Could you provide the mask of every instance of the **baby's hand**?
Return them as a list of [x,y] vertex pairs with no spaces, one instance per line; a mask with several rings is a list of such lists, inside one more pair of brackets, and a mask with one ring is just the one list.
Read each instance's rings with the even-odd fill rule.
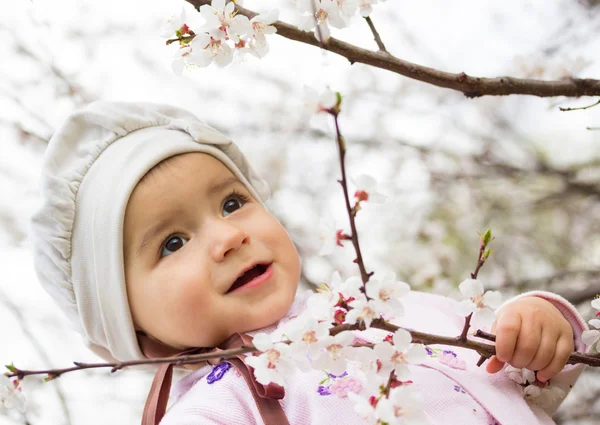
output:
[[491,357],[486,367],[487,372],[495,373],[501,370],[506,362],[517,368],[525,368],[536,371],[538,380],[545,382],[560,372],[565,366],[570,354],[574,349],[573,332],[569,323],[555,306],[550,302],[538,297],[524,297],[501,308],[492,327],[492,332],[496,334],[496,355]]

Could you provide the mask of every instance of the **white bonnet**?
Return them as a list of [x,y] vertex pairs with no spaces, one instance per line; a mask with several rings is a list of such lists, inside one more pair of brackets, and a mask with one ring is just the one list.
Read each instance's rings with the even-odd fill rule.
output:
[[31,220],[35,268],[42,285],[58,304],[92,351],[109,361],[124,361],[144,358],[138,344],[128,303],[123,267],[123,225],[126,205],[135,186],[149,170],[164,159],[186,152],[208,153],[221,161],[244,183],[257,200],[264,202],[269,196],[268,185],[256,175],[239,149],[221,133],[205,124],[189,112],[174,106],[146,103],[128,103],[97,101],[70,115],[50,140],[45,156],[42,170],[41,205]]

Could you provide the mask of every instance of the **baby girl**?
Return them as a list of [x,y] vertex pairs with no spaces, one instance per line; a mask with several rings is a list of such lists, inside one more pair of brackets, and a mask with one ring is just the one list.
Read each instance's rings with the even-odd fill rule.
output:
[[[41,283],[63,309],[90,349],[108,361],[140,360],[220,346],[238,336],[238,346],[259,330],[269,332],[303,311],[306,297],[296,294],[300,273],[300,258],[287,232],[265,207],[268,189],[232,141],[180,108],[158,104],[96,102],[69,116],[50,141],[43,168],[42,205],[33,218],[35,265]],[[411,380],[422,395],[423,424],[552,424],[551,416],[583,370],[583,366],[564,366],[572,350],[586,351],[580,337],[586,325],[573,306],[561,297],[545,292],[530,292],[508,301],[499,309],[494,327],[497,354],[487,364],[486,371],[475,366],[479,354],[463,348],[434,347],[424,364],[411,366]],[[286,383],[285,389],[259,384],[238,358],[216,364],[197,366],[172,389],[172,405],[164,416],[164,394],[170,383],[170,367],[161,366],[146,407],[144,423],[172,425],[213,424],[361,424],[365,421],[356,413],[346,392],[361,390],[347,373],[340,375],[319,371],[297,371]],[[460,335],[464,320],[454,312],[456,301],[436,295],[412,292],[404,297],[405,315],[394,323],[400,326],[448,336]],[[541,406],[525,401],[521,387],[506,373],[505,364],[537,371],[537,380],[560,388],[559,396]]]

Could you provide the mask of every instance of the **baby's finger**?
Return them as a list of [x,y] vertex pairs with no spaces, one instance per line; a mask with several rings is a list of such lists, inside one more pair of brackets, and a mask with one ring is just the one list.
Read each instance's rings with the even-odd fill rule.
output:
[[537,372],[536,376],[540,381],[544,382],[550,379],[560,372],[564,367],[573,349],[573,341],[566,337],[563,337],[558,340],[553,358],[548,366]]
[[486,367],[486,371],[489,373],[496,373],[503,369],[505,363],[498,360],[496,356],[492,356],[487,363]]
[[542,337],[539,346],[535,355],[529,364],[525,366],[527,369],[534,370],[541,370],[548,366],[551,362],[554,357],[559,335],[551,332],[545,332],[547,333],[542,333]]
[[526,367],[533,359],[539,347],[541,340],[541,325],[531,325],[529,326],[522,326],[518,337],[514,353],[512,358],[509,362],[513,367],[520,368]]
[[496,334],[496,357],[502,362],[508,362],[512,359],[521,326],[521,318],[519,314],[503,314],[497,319],[495,328]]

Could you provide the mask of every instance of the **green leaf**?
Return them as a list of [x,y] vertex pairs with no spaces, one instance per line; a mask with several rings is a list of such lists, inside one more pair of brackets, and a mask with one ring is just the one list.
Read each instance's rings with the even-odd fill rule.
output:
[[17,373],[18,371],[18,370],[14,365],[12,362],[10,365],[5,365],[6,368],[12,373]]
[[487,248],[484,252],[483,256],[483,260],[487,260],[490,255],[494,252],[492,249]]
[[491,229],[488,228],[483,236],[483,241],[484,245],[486,245],[490,243],[493,239],[492,237],[492,233]]

